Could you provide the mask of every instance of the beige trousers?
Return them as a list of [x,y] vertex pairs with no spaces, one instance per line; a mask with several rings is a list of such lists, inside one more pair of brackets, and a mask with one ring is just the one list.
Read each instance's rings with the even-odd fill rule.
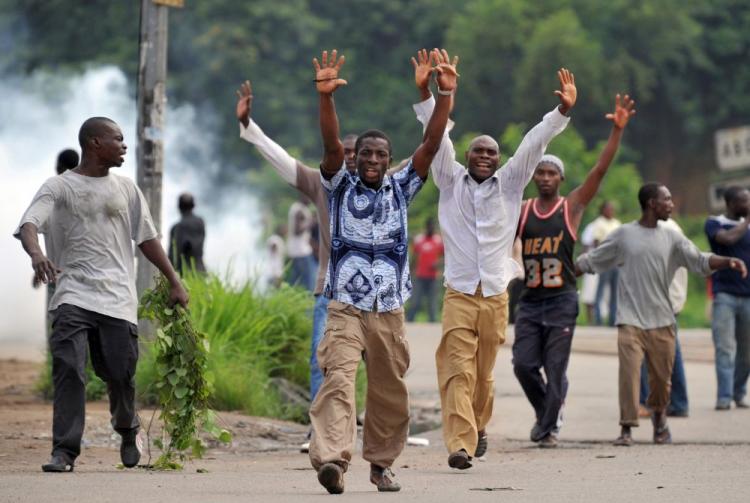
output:
[[670,402],[671,378],[675,355],[676,333],[673,326],[645,330],[631,325],[619,325],[618,330],[619,383],[620,425],[635,427],[639,425],[638,416],[641,366],[644,356],[646,357],[650,393],[647,399],[647,406],[654,411],[659,412],[665,411]]
[[353,306],[332,300],[329,304],[326,328],[317,353],[319,365],[324,375],[323,383],[310,410],[311,423],[313,432],[309,452],[311,462],[316,471],[323,463],[334,462],[347,469],[356,445],[355,377],[360,360],[365,359],[368,380],[363,438],[363,456],[367,461],[382,467],[390,467],[403,450],[408,435],[409,423],[408,393],[404,377],[409,365],[409,349],[405,334],[403,308],[383,313],[362,311]]
[[469,295],[447,288],[444,299],[443,314],[443,336],[436,353],[438,380],[441,398],[444,441],[450,453],[464,448],[469,455],[475,454],[478,438],[478,431],[483,430],[491,418],[494,398],[494,382],[493,371],[499,346],[504,342],[508,316],[508,293],[483,298],[480,285],[474,295]]

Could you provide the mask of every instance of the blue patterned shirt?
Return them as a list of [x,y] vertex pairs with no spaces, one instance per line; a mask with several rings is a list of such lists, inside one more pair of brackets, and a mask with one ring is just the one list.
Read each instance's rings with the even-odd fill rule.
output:
[[349,174],[344,165],[330,181],[321,176],[322,183],[328,194],[331,237],[331,250],[324,291],[324,296],[366,311],[390,311],[401,307],[410,296],[412,288],[408,262],[407,208],[424,183],[410,162],[406,168],[391,176],[386,175],[379,190],[374,190],[364,185],[357,175]]

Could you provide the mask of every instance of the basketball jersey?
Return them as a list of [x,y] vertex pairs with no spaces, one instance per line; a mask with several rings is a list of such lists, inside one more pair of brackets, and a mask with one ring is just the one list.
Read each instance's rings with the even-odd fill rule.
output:
[[527,200],[522,210],[518,234],[521,239],[524,269],[526,277],[521,299],[526,300],[539,300],[577,290],[574,262],[573,258],[576,235],[570,224],[567,199],[561,198],[547,214],[541,214],[537,207],[537,199]]

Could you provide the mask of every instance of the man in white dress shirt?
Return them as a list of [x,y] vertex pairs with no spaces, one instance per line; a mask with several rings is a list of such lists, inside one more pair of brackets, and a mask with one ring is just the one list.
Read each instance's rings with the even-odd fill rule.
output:
[[[529,131],[514,155],[500,168],[500,154],[497,142],[490,136],[482,135],[472,141],[465,155],[467,168],[456,161],[453,145],[446,131],[440,149],[431,166],[435,183],[440,191],[439,218],[445,246],[445,293],[443,309],[443,334],[436,356],[442,409],[444,441],[450,453],[447,463],[453,468],[470,469],[472,456],[481,457],[486,450],[487,438],[484,430],[492,415],[494,388],[493,370],[499,346],[504,342],[508,315],[507,287],[510,281],[522,272],[519,264],[511,258],[514,235],[519,219],[524,188],[529,182],[549,142],[566,127],[569,119],[566,115],[576,102],[577,93],[573,75],[565,68],[558,72],[561,88],[555,93],[562,103],[546,115],[540,123]],[[424,101],[414,107],[418,118],[424,125],[431,115],[435,102],[429,91],[429,64],[420,53],[419,61],[413,60],[415,80]]]

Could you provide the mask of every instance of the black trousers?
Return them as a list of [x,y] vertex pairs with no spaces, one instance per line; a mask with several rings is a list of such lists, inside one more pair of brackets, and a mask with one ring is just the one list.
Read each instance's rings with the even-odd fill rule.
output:
[[52,454],[62,456],[71,464],[79,454],[85,421],[85,370],[88,346],[94,371],[106,384],[110,402],[111,422],[114,429],[122,435],[135,434],[140,425],[135,409],[135,391],[134,380],[138,355],[137,326],[129,322],[90,311],[68,304],[63,304],[54,311],[53,329],[48,343],[52,357],[52,376],[54,388],[53,417],[53,445]]
[[[520,301],[515,326],[515,338],[513,346],[513,358],[514,372],[535,412],[539,435],[532,440],[540,440],[550,433],[557,433],[562,423],[562,410],[568,387],[566,372],[571,350],[571,346],[578,310],[578,300],[576,292],[572,292],[552,297],[539,301]],[[540,371],[543,367],[545,377]]]

